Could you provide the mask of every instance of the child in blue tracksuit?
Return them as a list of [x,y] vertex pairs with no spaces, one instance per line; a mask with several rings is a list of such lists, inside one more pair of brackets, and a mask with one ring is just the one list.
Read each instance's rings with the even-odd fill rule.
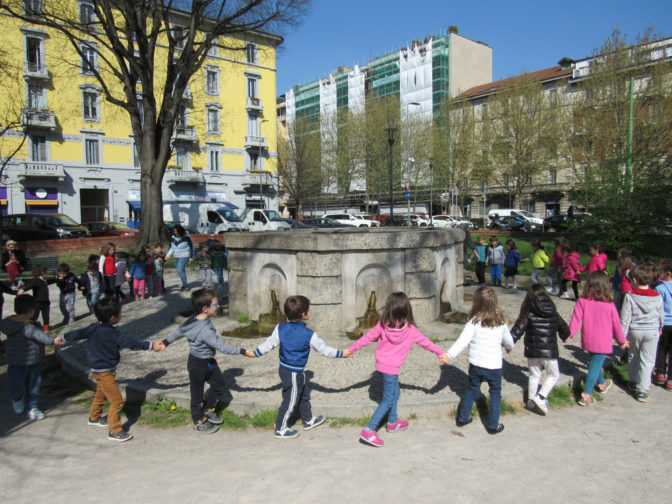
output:
[[323,423],[325,419],[322,415],[316,417],[312,415],[310,403],[310,392],[304,370],[312,347],[327,358],[339,358],[352,356],[348,351],[344,352],[328,346],[319,338],[315,332],[306,327],[306,322],[309,318],[310,300],[304,296],[293,295],[287,298],[284,305],[284,312],[289,322],[278,324],[269,338],[254,351],[248,350],[245,356],[252,357],[259,357],[280,345],[280,362],[279,373],[282,383],[282,401],[278,414],[275,427],[275,437],[281,439],[293,438],[299,435],[298,431],[289,428],[288,422],[297,407],[300,413],[304,430],[308,430]]
[[506,247],[507,253],[504,266],[505,266],[504,278],[505,282],[504,286],[508,288],[509,284],[509,279],[511,279],[513,285],[513,289],[517,289],[518,287],[516,276],[518,272],[518,264],[519,264],[525,261],[521,257],[514,241],[510,239],[506,242]]
[[486,254],[486,264],[490,264],[491,268],[491,280],[493,286],[501,286],[502,268],[506,259],[506,253],[504,247],[499,242],[497,236],[492,236],[490,239],[490,245],[487,249]]

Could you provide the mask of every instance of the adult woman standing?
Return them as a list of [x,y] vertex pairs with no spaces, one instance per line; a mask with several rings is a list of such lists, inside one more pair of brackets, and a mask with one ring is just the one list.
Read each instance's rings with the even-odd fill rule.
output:
[[171,245],[166,255],[165,260],[169,259],[174,254],[177,271],[182,283],[180,290],[183,291],[188,290],[187,283],[187,279],[185,269],[187,263],[191,262],[194,252],[193,243],[190,237],[184,228],[178,224],[173,229],[171,239]]

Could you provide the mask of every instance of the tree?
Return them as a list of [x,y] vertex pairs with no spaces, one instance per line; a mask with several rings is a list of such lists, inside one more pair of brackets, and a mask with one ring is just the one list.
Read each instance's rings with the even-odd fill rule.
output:
[[650,30],[630,45],[619,31],[615,31],[594,54],[586,77],[577,84],[579,95],[574,105],[572,165],[574,177],[574,204],[592,214],[592,218],[586,223],[585,230],[614,248],[630,245],[642,250],[646,233],[664,226],[672,213],[669,195],[672,190],[672,99],[670,81],[672,74],[672,64],[662,45],[655,43]]
[[278,136],[278,172],[282,190],[293,203],[296,210],[296,219],[300,220],[305,205],[311,198],[320,193],[322,185],[322,179],[320,169],[320,133],[313,128],[305,119],[297,118],[287,123],[287,137]]
[[[366,120],[364,111],[356,112],[344,108],[339,111],[337,145],[337,157],[336,161],[337,171],[338,192],[348,201],[351,191],[358,189],[365,189],[364,179],[365,181],[366,137],[365,132]],[[368,207],[368,196],[366,202]]]
[[91,65],[90,72],[96,79],[106,100],[126,111],[130,118],[141,167],[141,225],[138,239],[139,243],[152,243],[164,239],[162,211],[162,180],[172,153],[172,136],[189,81],[204,63],[210,48],[216,43],[225,49],[241,51],[245,48],[227,38],[257,30],[277,31],[300,20],[309,5],[309,0],[190,0],[93,0],[94,14],[85,19],[80,16],[77,2],[26,2],[22,0],[0,0],[0,10],[27,23],[43,26],[61,34],[82,61],[94,52],[99,62],[98,66]]

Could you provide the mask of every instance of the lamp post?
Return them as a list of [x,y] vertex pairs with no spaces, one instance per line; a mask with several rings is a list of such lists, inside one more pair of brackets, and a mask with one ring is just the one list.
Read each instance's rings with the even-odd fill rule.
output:
[[430,222],[430,226],[433,226],[433,216],[432,218],[433,211],[432,206],[433,208],[433,158],[429,156],[430,180],[430,206],[429,210]]
[[393,147],[395,139],[396,128],[389,127],[385,129],[387,135],[387,139],[389,146],[389,188],[390,210],[390,219],[393,224],[394,209],[393,188]]

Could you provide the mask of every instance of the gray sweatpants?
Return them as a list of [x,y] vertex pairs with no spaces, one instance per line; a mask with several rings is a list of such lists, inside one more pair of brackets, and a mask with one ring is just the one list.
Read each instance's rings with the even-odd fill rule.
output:
[[654,330],[650,330],[630,329],[627,338],[630,344],[628,358],[628,373],[630,382],[634,384],[637,392],[647,392],[651,384],[651,376],[656,357],[659,332]]

